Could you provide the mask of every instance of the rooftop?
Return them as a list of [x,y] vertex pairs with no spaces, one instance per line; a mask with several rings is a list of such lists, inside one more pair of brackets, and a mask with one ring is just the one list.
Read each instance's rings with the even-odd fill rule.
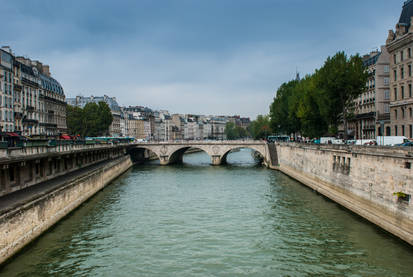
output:
[[411,18],[413,15],[413,0],[407,0],[409,1],[405,1],[403,7],[400,18],[398,23],[402,25],[408,26],[406,27],[409,28],[411,23]]

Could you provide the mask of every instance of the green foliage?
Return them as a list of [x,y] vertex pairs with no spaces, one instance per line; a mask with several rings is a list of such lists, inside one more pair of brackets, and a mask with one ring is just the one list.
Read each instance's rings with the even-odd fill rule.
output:
[[279,134],[286,133],[290,133],[294,132],[294,126],[296,122],[291,122],[290,119],[293,118],[291,109],[289,108],[294,106],[293,104],[289,104],[289,102],[293,102],[292,97],[294,93],[294,89],[299,82],[294,80],[281,85],[277,92],[273,102],[270,107],[270,125],[273,131]]
[[407,194],[402,192],[394,192],[393,195],[395,195],[399,198],[407,198]]
[[69,105],[67,105],[66,112],[66,119],[67,127],[69,131],[70,134],[80,134],[82,133],[83,117],[83,111],[81,108]]
[[269,116],[258,115],[256,119],[257,120],[252,121],[248,129],[251,135],[254,139],[261,139],[265,138],[272,133],[272,131],[270,125],[270,121]]
[[100,102],[97,104],[93,102],[86,104],[84,108],[75,107],[68,105],[67,108],[67,126],[70,134],[76,135],[78,134],[82,136],[98,136],[107,135],[109,127],[113,120],[112,114],[108,105],[104,102]]
[[346,135],[347,133],[347,121],[352,115],[353,102],[360,94],[364,92],[368,75],[361,58],[358,55],[352,56],[348,59],[344,52],[338,52],[336,55],[327,59],[322,67],[313,74],[307,76],[301,80],[295,80],[282,84],[277,91],[276,96],[270,107],[270,120],[273,131],[278,134],[285,134],[289,135],[295,133],[310,137],[318,137],[328,132],[333,133],[337,133],[339,124],[343,123]]
[[351,56],[349,59],[344,52],[338,52],[334,57],[328,57],[323,66],[316,74],[317,88],[320,90],[319,105],[321,115],[326,118],[331,129],[336,130],[341,122],[344,124],[345,132],[345,137],[347,133],[347,121],[352,112],[351,108],[354,100],[365,91],[365,85],[367,81],[368,74],[362,60],[359,55]]
[[227,122],[226,125],[225,129],[225,133],[227,137],[227,139],[232,140],[249,137],[248,136],[248,132],[243,128],[239,126],[237,126],[232,122]]

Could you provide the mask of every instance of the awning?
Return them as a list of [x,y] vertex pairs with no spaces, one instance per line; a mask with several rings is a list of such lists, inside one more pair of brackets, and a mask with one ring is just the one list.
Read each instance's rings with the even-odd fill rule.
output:
[[6,132],[5,134],[10,137],[20,137],[17,133],[11,132]]
[[60,138],[66,140],[71,140],[72,138],[68,135],[61,135]]

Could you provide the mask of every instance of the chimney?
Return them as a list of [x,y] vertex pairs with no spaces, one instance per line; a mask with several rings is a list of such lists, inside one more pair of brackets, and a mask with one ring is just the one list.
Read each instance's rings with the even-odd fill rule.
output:
[[47,76],[50,77],[51,77],[50,70],[50,69],[49,65],[42,65],[42,73]]
[[388,39],[387,37],[386,44],[387,44],[391,43],[395,38],[395,34],[393,30],[389,30],[388,35]]
[[7,52],[8,52],[8,53],[13,55],[12,51],[10,47],[11,46],[2,46],[1,49]]

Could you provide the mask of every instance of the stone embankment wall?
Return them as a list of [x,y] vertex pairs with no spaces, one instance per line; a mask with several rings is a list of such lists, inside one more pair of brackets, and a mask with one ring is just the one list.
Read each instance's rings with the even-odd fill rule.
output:
[[74,180],[70,180],[62,183],[60,187],[54,191],[45,193],[26,203],[18,207],[5,212],[0,215],[0,264],[13,255],[22,248],[89,198],[104,187],[114,179],[123,173],[133,165],[129,155],[127,155],[111,161],[94,170],[88,172]]
[[405,148],[375,147],[326,145],[286,144],[279,144],[275,146],[279,165],[273,167],[308,186],[400,238],[413,245],[413,205],[411,197],[413,193],[413,153],[411,148]]

